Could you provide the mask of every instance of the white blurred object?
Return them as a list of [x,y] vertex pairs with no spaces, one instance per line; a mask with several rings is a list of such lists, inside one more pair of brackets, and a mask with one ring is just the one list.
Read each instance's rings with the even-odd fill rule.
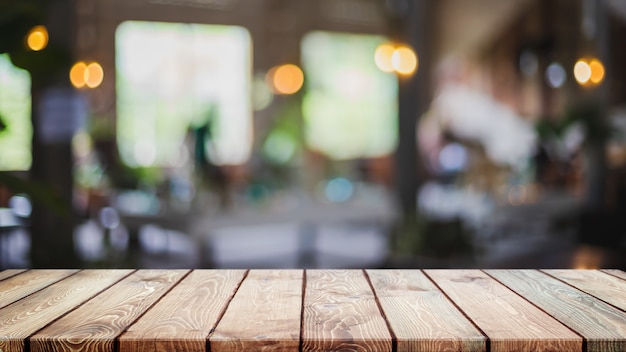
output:
[[545,77],[546,81],[550,87],[555,88],[559,88],[563,86],[567,78],[567,74],[563,66],[558,63],[551,63],[547,68],[545,73]]
[[454,172],[464,170],[467,166],[468,160],[468,156],[467,149],[462,145],[458,143],[449,143],[440,150],[439,157],[439,162],[442,170],[449,172]]
[[25,196],[19,195],[14,195],[9,200],[9,206],[13,211],[15,215],[21,217],[26,218],[30,216],[32,212],[32,205],[29,199]]
[[476,192],[451,185],[444,185],[434,182],[428,182],[422,186],[418,196],[418,206],[420,211],[432,218],[442,220],[451,220],[459,218],[472,225],[478,225],[491,214],[494,208],[494,202],[490,197],[483,193]]
[[119,215],[115,209],[110,207],[105,207],[100,210],[99,215],[99,219],[102,226],[107,229],[113,229],[119,226],[120,222]]
[[433,106],[440,123],[458,137],[480,142],[484,147],[487,154],[494,161],[500,164],[504,164],[514,167],[521,165],[532,156],[536,145],[537,137],[532,125],[507,106],[498,102],[486,94],[472,90],[460,84],[449,84],[442,89],[440,94],[434,99]]
[[104,245],[104,232],[100,226],[93,220],[90,220],[85,223],[78,226],[74,234],[74,242],[77,252],[82,259],[92,261],[103,259],[106,255],[106,251]]

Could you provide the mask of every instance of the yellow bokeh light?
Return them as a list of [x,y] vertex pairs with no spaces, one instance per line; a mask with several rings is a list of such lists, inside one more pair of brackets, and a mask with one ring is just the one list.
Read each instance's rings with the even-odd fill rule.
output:
[[605,74],[605,70],[603,65],[602,62],[596,59],[592,59],[589,63],[590,71],[591,69],[590,81],[595,84],[599,84],[603,81]]
[[374,57],[376,65],[379,69],[385,72],[393,72],[394,68],[392,62],[392,56],[395,50],[394,46],[387,44],[383,44],[378,47],[375,52],[375,56]]
[[86,69],[84,78],[86,85],[90,88],[96,88],[103,82],[104,74],[102,66],[98,62],[93,62],[88,65]]
[[413,74],[416,70],[418,65],[418,61],[417,57],[415,53],[411,48],[405,47],[398,47],[393,53],[391,59],[392,65],[395,70],[399,73],[404,75],[408,75]]
[[86,83],[87,66],[84,62],[80,61],[73,65],[73,67],[71,68],[69,77],[71,82],[74,87],[78,88],[82,88]]
[[300,90],[304,82],[304,75],[302,71],[298,66],[291,64],[288,64],[280,66],[271,69],[268,73],[268,80],[274,90],[277,94],[293,94]]
[[43,49],[47,46],[49,38],[47,30],[45,26],[38,25],[32,28],[27,35],[26,39],[26,43],[29,49],[35,51],[39,51]]
[[578,60],[574,66],[574,76],[577,82],[582,85],[587,84],[587,83],[590,79],[592,74],[592,72],[591,68],[589,64],[586,60],[580,59],[582,60]]

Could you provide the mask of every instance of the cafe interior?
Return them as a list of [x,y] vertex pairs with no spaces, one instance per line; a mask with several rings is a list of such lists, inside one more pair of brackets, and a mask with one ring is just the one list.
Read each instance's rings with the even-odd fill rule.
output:
[[626,1],[617,0],[0,0],[0,269],[21,268],[626,268],[626,19]]

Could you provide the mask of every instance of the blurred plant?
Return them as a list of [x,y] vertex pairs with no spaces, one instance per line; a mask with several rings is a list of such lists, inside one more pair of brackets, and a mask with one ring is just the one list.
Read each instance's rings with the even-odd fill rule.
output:
[[586,101],[570,106],[565,112],[563,122],[563,130],[575,123],[581,123],[585,130],[585,141],[588,143],[604,142],[612,135],[612,129],[606,117],[607,115],[606,109],[603,104],[596,101]]
[[7,129],[7,126],[3,119],[3,117],[1,113],[0,115],[0,133],[1,133]]
[[596,101],[583,101],[568,107],[563,114],[561,119],[557,121],[546,118],[542,118],[536,123],[535,128],[541,141],[548,141],[555,138],[562,138],[569,128],[576,124],[580,124],[583,128],[585,133],[585,141],[590,143],[606,141],[612,134],[611,126],[606,118],[607,114],[604,105]]
[[304,147],[302,133],[301,98],[301,93],[285,96],[275,116],[271,126],[262,139],[260,170],[255,171],[255,182],[264,184],[269,187],[278,189],[283,187],[291,181],[293,164]]
[[37,203],[50,209],[59,215],[67,215],[70,211],[70,205],[65,202],[61,196],[47,185],[31,180],[26,180],[7,172],[0,172],[0,184],[5,186],[15,194],[25,194],[32,200]]

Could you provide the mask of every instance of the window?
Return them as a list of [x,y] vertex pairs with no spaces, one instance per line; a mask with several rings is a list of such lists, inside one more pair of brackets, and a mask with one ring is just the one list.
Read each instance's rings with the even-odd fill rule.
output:
[[212,161],[217,164],[241,164],[248,159],[251,147],[252,133],[249,87],[251,66],[250,39],[248,31],[242,27],[190,24],[128,21],[121,24],[116,32],[117,108],[117,134],[119,150],[123,161],[130,166],[175,166],[180,160],[181,147],[189,129],[209,123],[211,127],[210,140],[207,148]]
[[8,170],[13,171],[29,169],[32,163],[31,146],[32,134],[31,111],[31,90],[30,76],[27,71],[14,67],[7,54],[1,54],[0,59],[0,119],[5,126],[0,132],[0,170]]
[[381,156],[393,152],[397,142],[397,79],[395,75],[380,71],[375,65],[374,54],[377,47],[386,41],[384,37],[372,35],[343,34],[317,31],[306,35],[302,43],[302,58],[306,81],[306,91],[303,103],[303,113],[305,124],[306,141],[311,148],[319,151],[334,159],[346,159]]

